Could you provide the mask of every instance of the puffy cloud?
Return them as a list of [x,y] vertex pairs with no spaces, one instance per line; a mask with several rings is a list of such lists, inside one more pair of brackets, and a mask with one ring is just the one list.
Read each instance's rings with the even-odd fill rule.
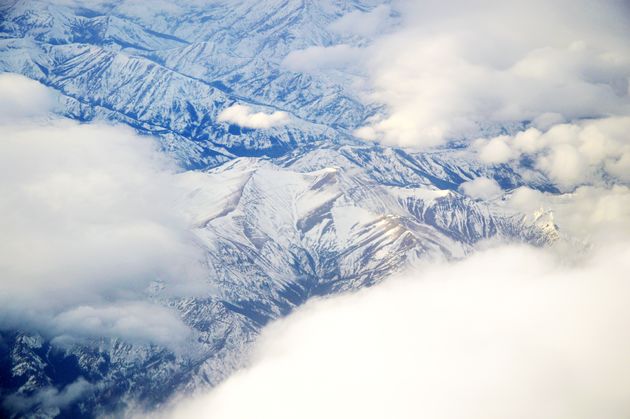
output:
[[498,183],[493,179],[483,177],[479,177],[460,185],[460,190],[465,194],[475,199],[487,200],[501,195],[502,189]]
[[524,3],[485,1],[467,2],[407,1],[394,2],[394,8],[400,12],[402,23],[398,31],[381,37],[366,49],[366,71],[371,91],[367,98],[387,105],[387,112],[379,119],[368,121],[371,137],[387,144],[422,147],[437,145],[454,138],[471,138],[488,129],[523,121],[534,121],[544,129],[552,122],[610,115],[626,115],[630,109],[628,82],[630,74],[630,49],[628,45],[628,6],[624,2],[616,1],[594,4],[586,1],[534,2]]
[[586,168],[586,164],[581,155],[575,148],[568,144],[559,144],[553,146],[546,155],[541,157],[538,162],[540,168],[559,184],[568,187],[575,185],[580,181]]
[[314,73],[325,70],[336,69],[341,69],[353,65],[362,60],[364,51],[358,48],[345,44],[339,44],[332,46],[314,46],[301,50],[296,50],[289,53],[283,60],[281,65],[285,68],[291,71],[298,72]]
[[271,113],[259,112],[254,112],[251,107],[243,105],[235,104],[221,111],[218,117],[218,122],[223,122],[232,123],[246,128],[263,129],[267,129],[276,126],[286,124],[289,119],[288,113],[281,111],[275,111]]
[[630,188],[623,185],[614,185],[609,187],[601,186],[582,186],[567,194],[557,194],[545,193],[525,187],[518,188],[510,193],[505,203],[520,213],[530,214],[542,210],[551,211],[554,216],[554,221],[568,237],[592,244],[602,245],[612,240],[617,241],[625,239],[630,233]]
[[302,418],[384,418],[517,418],[548,417],[574,419],[629,416],[630,363],[627,354],[630,349],[630,308],[626,302],[630,287],[627,272],[630,267],[630,246],[624,244],[593,253],[574,267],[545,250],[510,246],[483,251],[457,264],[433,266],[354,294],[311,303],[293,315],[266,328],[250,365],[210,393],[178,402],[165,417],[178,418],[293,418],[297,411]]
[[620,182],[630,182],[630,117],[609,117],[554,125],[544,132],[536,128],[530,128],[510,136],[504,135],[489,139],[481,139],[471,143],[471,149],[475,150],[480,160],[489,164],[505,163],[526,157],[533,161],[536,168],[540,170],[562,189],[569,190],[584,183],[601,183],[612,178]]
[[[202,252],[195,242],[188,217],[181,209],[181,203],[190,191],[180,180],[176,165],[160,151],[151,138],[137,136],[131,129],[103,124],[79,124],[66,119],[28,118],[23,114],[15,122],[3,121],[0,125],[3,134],[0,143],[0,229],[4,238],[0,242],[0,274],[3,280],[0,295],[0,327],[39,332],[52,339],[67,340],[101,336],[122,338],[133,343],[155,343],[176,346],[189,332],[177,313],[159,305],[136,302],[147,298],[149,287],[159,287],[163,296],[208,294],[211,290],[206,281]],[[9,88],[0,91],[0,103],[9,103],[13,94]],[[166,327],[172,327],[171,340],[166,337]]]
[[507,143],[508,136],[499,136],[486,141],[477,143],[479,148],[479,159],[485,163],[490,164],[496,164],[505,163],[513,159],[515,156],[514,152]]
[[21,118],[45,114],[56,102],[56,96],[54,92],[35,80],[30,79],[24,76],[12,73],[0,73],[0,124],[4,121],[11,121],[17,118]]

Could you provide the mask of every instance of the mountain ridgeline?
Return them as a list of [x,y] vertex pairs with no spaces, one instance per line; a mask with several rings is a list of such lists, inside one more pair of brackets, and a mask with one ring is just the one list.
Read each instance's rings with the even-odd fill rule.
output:
[[[97,339],[59,348],[43,336],[28,330],[0,330],[0,396],[32,395],[49,386],[62,389],[81,378],[91,384],[89,392],[61,407],[34,403],[21,413],[35,417],[89,417],[120,412],[131,407],[153,408],[178,393],[216,385],[241,365],[262,327],[314,297],[355,290],[373,284],[422,260],[454,260],[471,253],[478,242],[489,239],[506,239],[546,246],[557,238],[555,227],[543,214],[533,217],[511,212],[498,201],[477,201],[459,192],[460,184],[480,176],[494,179],[506,190],[523,185],[542,190],[554,189],[543,175],[524,177],[506,165],[484,166],[452,147],[421,153],[364,143],[351,134],[381,108],[376,104],[365,104],[348,87],[348,74],[304,74],[286,69],[282,60],[292,51],[318,45],[333,45],[340,37],[328,26],[345,13],[373,8],[373,1],[221,0],[178,5],[176,13],[139,6],[124,8],[125,1],[79,2],[20,0],[0,3],[0,71],[24,74],[59,92],[58,115],[81,121],[106,120],[131,126],[140,133],[157,137],[164,150],[177,158],[182,167],[195,171],[193,193],[186,200],[187,209],[193,216],[195,237],[207,257],[208,279],[216,291],[206,297],[168,297],[155,290],[146,297],[178,311],[192,332],[182,352],[154,345],[132,344],[116,338]],[[268,113],[284,110],[289,116],[286,124],[259,130],[217,120],[219,113],[235,103]]]

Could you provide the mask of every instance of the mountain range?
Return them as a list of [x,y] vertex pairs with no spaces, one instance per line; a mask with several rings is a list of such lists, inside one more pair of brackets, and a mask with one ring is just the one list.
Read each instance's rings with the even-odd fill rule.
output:
[[[494,179],[507,191],[525,185],[538,190],[554,191],[554,185],[540,173],[525,175],[509,165],[485,165],[468,156],[456,142],[431,151],[415,151],[364,142],[352,134],[383,107],[367,102],[349,86],[363,75],[347,72],[303,73],[289,69],[283,62],[290,52],[314,46],[332,46],[343,37],[331,29],[331,23],[349,12],[372,10],[376,2],[355,0],[224,0],[178,4],[174,9],[128,1],[61,2],[37,0],[13,0],[0,3],[0,71],[18,73],[38,81],[57,92],[56,114],[82,122],[103,121],[128,125],[141,134],[157,137],[164,151],[175,157],[185,171],[183,178],[194,192],[184,199],[185,210],[191,215],[197,245],[203,249],[213,294],[203,297],[170,297],[162,294],[158,285],[145,298],[175,309],[193,331],[183,352],[155,345],[133,344],[117,338],[94,339],[59,349],[43,336],[28,330],[1,330],[0,367],[1,396],[33,394],[50,386],[61,389],[81,379],[91,383],[91,390],[62,408],[34,404],[24,413],[33,417],[89,417],[119,413],[133,407],[154,408],[176,395],[216,385],[242,364],[261,329],[269,322],[287,314],[311,298],[352,291],[378,283],[394,273],[427,260],[455,260],[469,254],[482,240],[501,239],[545,246],[560,237],[549,213],[522,214],[509,210],[499,198],[481,201],[462,193],[460,185],[478,177]],[[237,103],[263,113],[285,112],[288,117],[283,125],[255,128],[220,119],[219,114]],[[506,132],[510,127],[488,127],[491,132]]]

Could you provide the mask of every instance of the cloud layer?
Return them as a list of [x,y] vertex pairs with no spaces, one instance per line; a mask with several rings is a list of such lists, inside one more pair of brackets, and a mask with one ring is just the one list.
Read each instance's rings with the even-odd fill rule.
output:
[[56,103],[56,96],[54,92],[38,82],[30,79],[21,75],[10,73],[0,73],[0,123],[33,116],[40,116],[48,112]]
[[[359,137],[391,145],[423,148],[442,144],[451,139],[470,139],[501,127],[516,128],[523,122],[534,121],[536,126],[585,118],[629,115],[630,109],[629,85],[630,73],[630,8],[626,2],[613,0],[608,2],[568,1],[547,2],[540,0],[524,3],[489,1],[459,1],[452,2],[397,0],[388,5],[379,5],[366,12],[354,11],[332,23],[331,28],[342,36],[339,44],[313,47],[289,53],[284,66],[294,71],[314,72],[336,68],[364,74],[365,82],[359,89],[365,100],[386,105],[386,111],[372,118],[355,133]],[[368,36],[372,42],[356,41],[355,35]]]
[[[5,120],[0,125],[3,134],[0,140],[0,229],[3,235],[0,245],[0,274],[3,280],[0,295],[0,328],[37,331],[58,342],[100,336],[121,338],[133,343],[155,343],[176,347],[189,332],[176,313],[158,305],[138,302],[145,299],[150,286],[160,286],[164,296],[186,294],[209,293],[202,262],[203,257],[189,229],[189,221],[177,205],[189,191],[180,185],[177,168],[157,147],[151,139],[137,136],[131,129],[103,124],[86,125],[31,112],[44,102],[47,94],[27,95],[19,98],[13,95],[13,88],[0,90],[0,103],[24,102],[28,112],[13,122]],[[40,88],[27,81],[11,76],[21,86]]]
[[435,266],[354,294],[313,303],[265,330],[251,365],[207,395],[179,403],[166,417],[179,418],[211,417],[220,419],[249,417],[270,418],[349,418],[417,418],[466,419],[554,417],[560,419],[590,419],[627,416],[630,399],[630,363],[627,354],[630,349],[630,307],[626,304],[630,289],[627,272],[630,267],[630,246],[623,244],[592,255],[577,266],[567,266],[565,261],[542,250],[509,246],[482,252],[454,265]]
[[569,120],[588,117],[627,114],[629,110],[628,81],[630,74],[630,48],[626,41],[628,37],[628,6],[620,2],[546,2],[510,3],[486,1],[476,2],[402,2],[397,3],[405,20],[400,30],[379,40],[371,49],[371,58],[368,62],[370,80],[374,89],[372,99],[388,105],[388,115],[370,124],[374,138],[389,144],[407,146],[429,146],[439,144],[451,138],[469,137],[493,124],[501,125],[530,120],[552,113]]

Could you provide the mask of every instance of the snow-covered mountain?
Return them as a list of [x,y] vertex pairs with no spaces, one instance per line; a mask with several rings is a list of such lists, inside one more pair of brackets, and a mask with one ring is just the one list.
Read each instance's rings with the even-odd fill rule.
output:
[[[349,141],[347,132],[360,124],[369,113],[369,108],[347,94],[340,82],[282,70],[281,63],[289,51],[311,45],[326,45],[332,43],[335,35],[325,29],[333,19],[361,5],[343,2],[263,1],[217,1],[203,8],[181,4],[176,15],[147,11],[137,14],[135,8],[125,8],[125,2],[96,2],[94,9],[57,6],[53,2],[24,0],[2,3],[0,29],[0,69],[24,74],[58,90],[63,96],[62,113],[81,120],[103,118],[122,122],[164,139],[166,147],[175,150],[186,163],[192,166],[214,165],[236,155],[276,156],[296,147],[320,142]],[[217,122],[217,113],[236,102],[250,105],[261,110],[285,110],[293,116],[289,125],[264,131],[249,130]]]
[[[101,339],[62,348],[27,330],[2,330],[0,354],[1,395],[31,395],[48,385],[60,389],[81,377],[93,385],[90,391],[63,409],[33,403],[27,413],[41,417],[89,417],[135,406],[155,406],[175,393],[217,384],[239,365],[262,327],[314,296],[354,290],[377,282],[421,260],[461,258],[481,240],[497,237],[543,245],[556,239],[555,227],[543,217],[534,218],[507,212],[499,203],[475,201],[458,191],[459,184],[480,176],[496,179],[506,190],[525,184],[536,189],[553,189],[544,176],[529,171],[527,178],[505,165],[488,167],[471,160],[455,148],[421,153],[363,143],[351,135],[378,107],[361,102],[348,87],[348,74],[309,75],[286,70],[281,62],[291,50],[334,43],[338,36],[328,28],[331,22],[348,12],[373,8],[373,1],[223,0],[186,3],[164,10],[128,0],[94,2],[19,0],[0,4],[0,70],[24,74],[60,92],[59,114],[82,121],[102,119],[130,125],[140,132],[153,135],[190,170],[181,177],[195,192],[185,199],[185,209],[195,222],[194,232],[207,257],[209,277],[217,292],[204,298],[166,298],[157,287],[146,297],[174,308],[194,331],[184,353],[150,345],[133,345],[119,339]],[[219,112],[236,103],[267,112],[282,110],[290,115],[287,124],[258,130],[218,121]]]

